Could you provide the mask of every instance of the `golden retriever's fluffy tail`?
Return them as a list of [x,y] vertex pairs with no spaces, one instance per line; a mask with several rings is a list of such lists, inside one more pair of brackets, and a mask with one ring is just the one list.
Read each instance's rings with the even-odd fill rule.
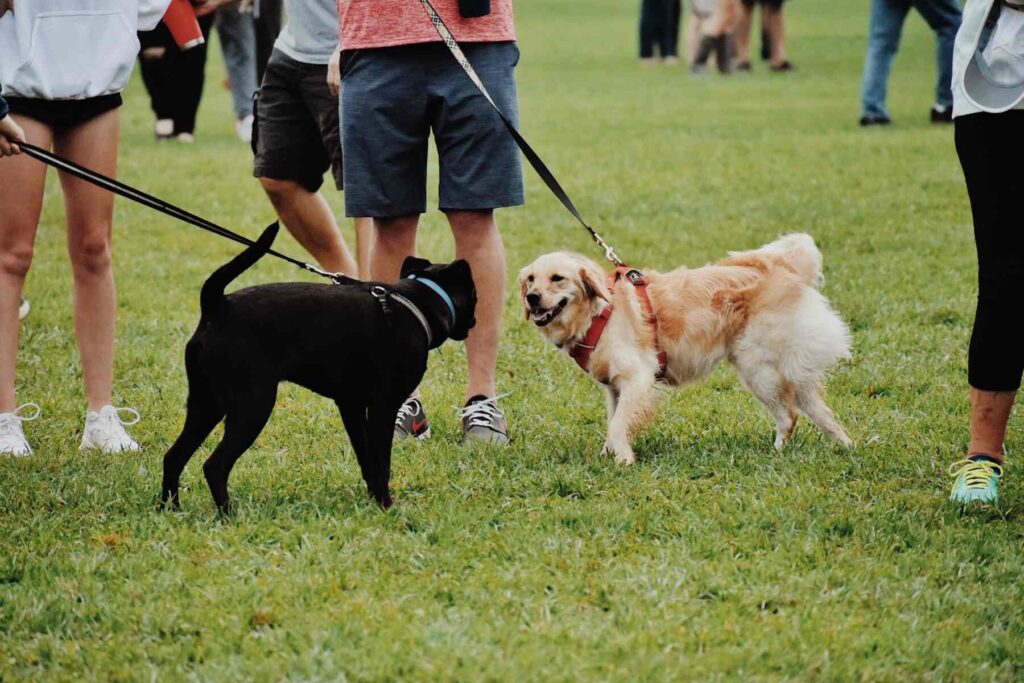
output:
[[820,287],[823,282],[823,258],[812,237],[804,233],[792,233],[781,237],[775,241],[751,252],[733,252],[729,254],[733,258],[741,258],[746,256],[769,255],[780,258],[791,268],[809,285],[816,288]]

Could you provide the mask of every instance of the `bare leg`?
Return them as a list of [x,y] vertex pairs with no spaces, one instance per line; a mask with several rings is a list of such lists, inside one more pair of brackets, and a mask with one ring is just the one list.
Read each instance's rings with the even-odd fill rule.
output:
[[[74,313],[76,334],[83,368],[83,378],[89,410],[98,410],[112,402],[116,301],[112,253],[112,228],[114,208],[114,195],[67,174],[61,173],[60,178],[65,198],[69,255],[71,260],[74,280]],[[55,136],[55,151],[75,162],[111,177],[116,177],[119,133],[119,111],[112,110],[74,128],[61,132]]]
[[984,391],[970,387],[971,409],[971,438],[968,450],[968,455],[984,454],[1001,463],[1004,461],[1004,445],[1006,432],[1016,393],[1011,391],[1001,392]]
[[467,260],[471,266],[478,299],[476,310],[476,325],[471,331],[466,341],[468,361],[468,381],[466,395],[467,399],[477,395],[496,396],[496,370],[507,278],[504,246],[494,218],[493,211],[452,211],[448,215],[456,246],[456,257]]
[[[46,166],[23,154],[17,156],[0,159],[0,221],[0,412],[12,412],[16,409],[15,392],[15,375],[19,336],[19,303],[25,280],[31,264],[35,238],[42,207]],[[18,122],[25,131],[27,141],[40,147],[49,148],[52,142],[52,134],[49,128],[33,119],[18,116]]]
[[354,218],[358,273],[359,280],[370,280],[371,257],[373,242],[373,218]]
[[324,270],[344,273],[358,278],[358,266],[345,243],[329,205],[319,192],[310,192],[301,185],[292,181],[260,178],[260,182],[279,217],[291,234],[316,260]]
[[[416,236],[419,218],[418,214],[392,218],[373,218],[373,238],[370,259],[370,279],[381,281],[392,281],[398,279],[405,257],[416,255]],[[420,394],[417,388],[410,396],[418,398]]]
[[783,10],[781,6],[774,8],[764,5],[763,10],[770,41],[771,54],[770,61],[771,66],[776,67],[784,63],[786,60]]
[[749,49],[750,37],[754,8],[742,5],[740,9],[739,19],[737,23],[736,34],[737,62],[741,63],[750,61]]

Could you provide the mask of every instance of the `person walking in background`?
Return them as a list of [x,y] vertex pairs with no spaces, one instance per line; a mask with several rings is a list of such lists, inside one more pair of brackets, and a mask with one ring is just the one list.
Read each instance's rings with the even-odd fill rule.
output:
[[937,79],[935,101],[929,114],[932,123],[947,123],[952,121],[953,97],[951,87],[954,40],[961,23],[961,11],[957,0],[872,0],[867,52],[865,61],[861,94],[862,106],[860,126],[886,125],[892,122],[887,106],[887,89],[892,62],[898,50],[903,26],[912,6],[918,11],[936,34],[937,46]]
[[243,142],[251,142],[253,131],[253,96],[257,88],[256,30],[250,1],[236,0],[219,8],[215,14],[214,27],[218,34],[232,98],[236,134]]
[[283,223],[301,245],[312,254],[323,269],[368,279],[372,221],[366,218],[355,218],[358,264],[346,246],[330,208],[319,191],[325,172],[331,169],[336,188],[342,190],[344,181],[339,120],[338,93],[328,85],[328,66],[338,47],[338,17],[336,0],[287,0],[288,22],[276,42],[257,100],[257,122],[254,141],[254,172]]
[[737,60],[736,67],[738,71],[748,71],[752,69],[749,48],[754,9],[757,4],[761,5],[762,23],[766,33],[769,52],[769,67],[774,72],[785,72],[793,70],[794,66],[787,58],[785,46],[785,25],[783,9],[784,0],[743,0],[736,33]]
[[641,5],[639,33],[639,49],[641,62],[655,62],[655,51],[665,65],[675,65],[678,61],[678,48],[679,28],[682,10],[681,0],[642,0]]
[[141,46],[140,64],[143,81],[150,98],[152,109],[156,117],[154,131],[157,138],[163,140],[173,139],[181,142],[190,143],[194,142],[196,119],[203,93],[208,40],[217,8],[231,0],[191,0],[205,41],[201,44],[187,49],[178,48],[169,29],[162,23],[155,30],[140,32],[138,37]]
[[950,499],[958,503],[997,504],[998,484],[1004,468],[1004,443],[1011,410],[1024,373],[1024,345],[1021,340],[1020,310],[1024,299],[1024,237],[1018,165],[1024,157],[1024,0],[968,0],[964,9],[964,22],[956,38],[952,83],[955,141],[971,204],[978,258],[978,301],[968,358],[971,412],[967,458],[950,467],[954,480]]
[[[466,342],[468,365],[467,401],[461,412],[463,441],[509,444],[507,423],[496,401],[496,367],[507,280],[505,252],[493,209],[523,204],[524,192],[519,150],[499,118],[446,48],[420,3],[403,0],[340,0],[341,47],[341,106],[346,214],[374,217],[374,242],[371,258],[371,277],[387,282],[398,278],[404,260],[415,253],[419,215],[426,210],[428,139],[433,130],[439,158],[439,209],[446,214],[455,242],[455,257],[469,261],[477,290],[476,324]],[[459,11],[465,0],[434,0],[433,4],[480,75],[498,107],[514,123],[518,118],[514,71],[519,58],[511,0],[491,0],[487,16],[464,18]],[[396,424],[396,437],[425,437],[430,433],[422,403],[414,396],[400,410]]]
[[[92,0],[69,0],[61,5],[67,12],[43,16],[43,3],[18,1],[0,0],[0,82],[5,87],[7,106],[23,132],[23,139],[111,177],[116,175],[122,89],[127,85],[139,49],[132,29],[151,30],[165,13],[169,0],[126,0],[100,10]],[[113,195],[63,172],[59,173],[65,207],[68,247],[73,273],[75,328],[88,407],[80,446],[108,452],[136,451],[140,445],[125,431],[121,410],[112,405],[116,298],[112,260]],[[15,374],[20,330],[18,320],[21,295],[30,266],[43,203],[47,167],[25,155],[0,159],[0,266],[0,455],[26,456],[32,453],[21,424],[39,416],[38,405],[16,406]],[[18,134],[7,125],[3,137]],[[34,415],[26,415],[24,410],[34,408]]]
[[257,61],[257,83],[262,83],[269,60],[273,52],[276,41],[282,29],[283,0],[248,0],[252,5],[255,25]]

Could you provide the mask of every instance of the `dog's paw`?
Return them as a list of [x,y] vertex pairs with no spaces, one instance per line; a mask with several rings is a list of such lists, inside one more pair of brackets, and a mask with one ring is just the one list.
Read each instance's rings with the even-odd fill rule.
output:
[[618,454],[615,455],[615,460],[616,464],[624,466],[628,466],[634,464],[635,458],[632,453],[622,455]]

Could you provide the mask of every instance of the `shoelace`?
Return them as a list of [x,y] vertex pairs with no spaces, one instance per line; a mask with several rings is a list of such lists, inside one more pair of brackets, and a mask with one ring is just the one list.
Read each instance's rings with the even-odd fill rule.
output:
[[510,395],[506,393],[492,398],[485,399],[458,409],[460,418],[467,421],[467,427],[490,427],[493,421],[502,419],[503,415],[497,405],[498,400]]
[[397,414],[397,419],[400,420],[413,417],[420,412],[419,403],[416,399],[411,399],[404,402]]
[[[0,414],[0,436],[9,435],[15,433],[15,426],[20,427],[21,422],[33,421],[39,418],[41,414],[41,409],[39,405],[34,403],[27,403],[18,407],[15,411],[8,413]],[[22,411],[29,408],[34,408],[34,413],[30,416],[25,416],[21,415]]]
[[987,488],[991,479],[1001,477],[1003,472],[1002,465],[984,460],[973,461],[965,459],[953,463],[949,468],[949,475],[955,478],[954,485],[954,492],[958,482],[962,479],[964,483],[964,488],[968,490],[978,490]]

